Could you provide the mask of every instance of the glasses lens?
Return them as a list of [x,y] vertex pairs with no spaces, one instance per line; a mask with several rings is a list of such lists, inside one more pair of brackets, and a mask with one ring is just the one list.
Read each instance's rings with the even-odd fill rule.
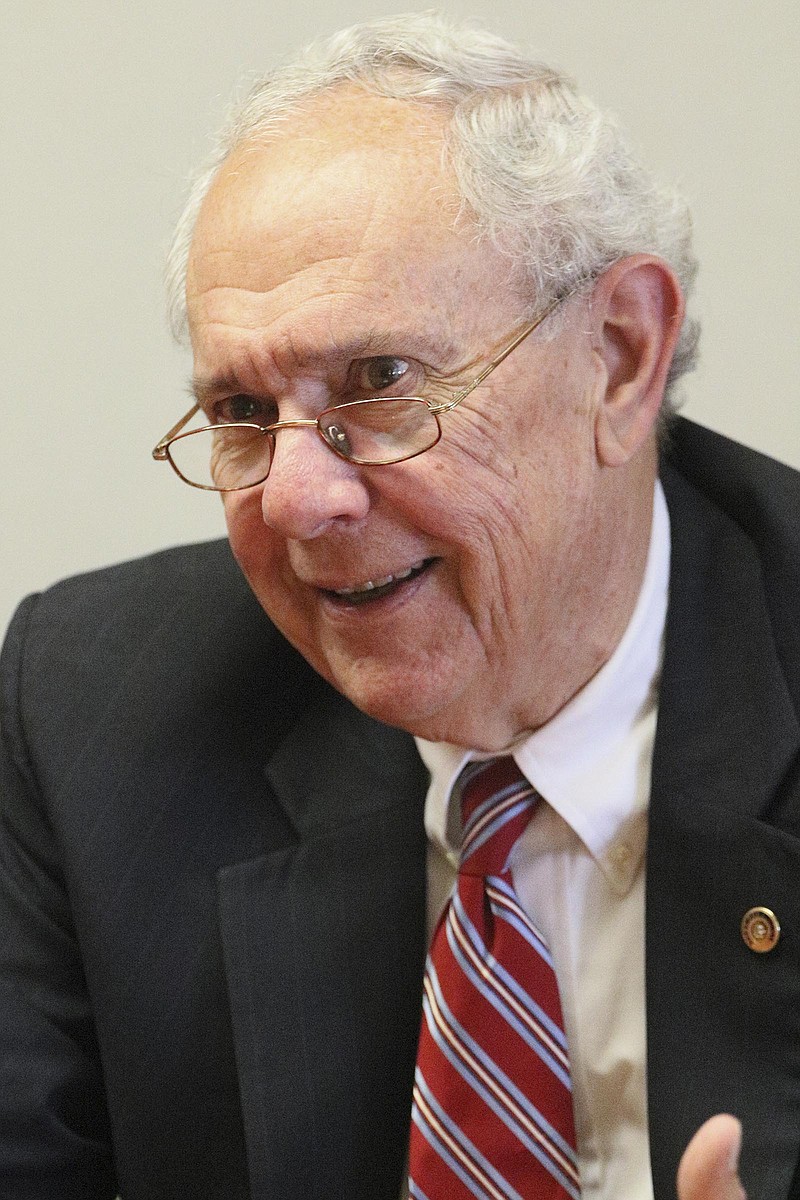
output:
[[224,425],[209,429],[201,429],[178,435],[169,446],[169,454],[180,475],[189,482],[204,488],[225,491],[251,486],[264,480],[268,474],[271,461],[272,437],[256,427],[249,425]]
[[390,400],[368,400],[345,403],[322,413],[319,419],[320,432],[333,450],[351,461],[368,464],[394,463],[412,457],[434,446],[442,435],[437,420],[423,399],[411,398],[394,398]]

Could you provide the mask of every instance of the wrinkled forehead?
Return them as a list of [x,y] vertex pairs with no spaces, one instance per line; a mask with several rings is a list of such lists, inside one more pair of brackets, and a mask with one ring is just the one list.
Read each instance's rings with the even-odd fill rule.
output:
[[398,328],[456,324],[467,333],[480,313],[474,297],[495,294],[508,273],[508,263],[480,244],[473,223],[463,216],[454,176],[444,155],[442,135],[446,112],[348,90],[323,104],[323,99],[283,123],[264,140],[252,140],[231,154],[217,176],[202,207],[192,247],[187,282],[189,324],[196,352],[201,328],[205,347],[236,337],[240,348],[261,338],[296,337],[298,329],[311,330],[319,342],[334,334],[345,338],[374,321]]
[[366,248],[378,232],[385,238],[410,239],[416,245],[438,241],[453,231],[461,209],[454,176],[444,160],[442,135],[447,114],[436,109],[371,95],[349,85],[315,98],[262,137],[240,144],[222,165],[202,205],[193,239],[189,269],[191,278],[204,256],[229,252],[249,240],[251,251],[260,245],[264,252],[291,237],[298,251],[307,239],[320,253],[337,251],[349,237],[354,253],[361,239]]

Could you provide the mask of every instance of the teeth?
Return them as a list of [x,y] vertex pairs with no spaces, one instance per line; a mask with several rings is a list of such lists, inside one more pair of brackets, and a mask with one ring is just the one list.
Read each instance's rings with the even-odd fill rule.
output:
[[424,566],[426,560],[422,559],[404,571],[367,581],[352,588],[339,589],[335,591],[335,595],[346,596],[365,593],[385,586],[392,582],[401,581],[420,569]]

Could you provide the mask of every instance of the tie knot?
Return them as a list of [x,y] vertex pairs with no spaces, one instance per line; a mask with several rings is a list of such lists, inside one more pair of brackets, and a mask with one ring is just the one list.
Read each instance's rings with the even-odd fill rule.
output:
[[460,871],[472,875],[496,875],[504,872],[512,848],[525,829],[531,816],[538,795],[509,755],[467,764],[454,785],[454,796],[461,803],[462,837]]

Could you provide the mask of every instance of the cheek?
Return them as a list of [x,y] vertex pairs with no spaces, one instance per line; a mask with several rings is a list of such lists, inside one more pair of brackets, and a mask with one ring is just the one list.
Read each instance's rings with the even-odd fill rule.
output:
[[[256,508],[251,497],[243,493],[223,493],[223,507],[229,540],[235,556],[241,565],[243,556],[246,556],[248,547],[254,540],[257,528],[256,521]],[[261,521],[262,530],[266,529],[262,520]]]
[[428,536],[445,561],[450,597],[467,615],[483,641],[494,635],[503,617],[509,615],[519,574],[531,574],[524,564],[530,553],[525,541],[538,523],[531,516],[530,498],[523,495],[523,483],[517,471],[506,464],[493,462],[469,450],[469,442],[453,445],[426,465],[425,471],[409,472],[402,493],[398,492],[395,509],[402,503],[407,522]]
[[262,520],[260,492],[253,498],[243,493],[231,494],[225,499],[225,513],[230,545],[235,559],[257,600],[270,619],[316,668],[324,673],[324,664],[320,661],[313,609],[298,585],[289,565],[285,541],[274,534]]
[[532,469],[521,455],[510,456],[499,447],[496,439],[482,435],[473,421],[469,427],[456,430],[448,445],[431,464],[432,469],[425,478],[411,483],[408,492],[416,506],[418,521],[469,556],[482,556],[489,559],[505,557],[504,548],[517,538],[535,502],[535,490],[531,482]]
[[260,488],[251,493],[241,492],[224,495],[223,502],[229,541],[234,557],[261,600],[262,590],[274,576],[279,562],[281,542],[266,525],[262,517]]
[[440,507],[445,523],[437,532],[449,545],[457,557],[459,587],[482,637],[496,636],[504,622],[513,624],[541,602],[541,579],[560,580],[578,552],[592,520],[592,501],[595,484],[590,450],[573,440],[543,437],[515,443],[511,437],[501,441],[487,422],[478,420],[457,432],[438,464],[439,494],[447,496],[448,504]]

